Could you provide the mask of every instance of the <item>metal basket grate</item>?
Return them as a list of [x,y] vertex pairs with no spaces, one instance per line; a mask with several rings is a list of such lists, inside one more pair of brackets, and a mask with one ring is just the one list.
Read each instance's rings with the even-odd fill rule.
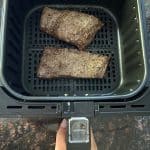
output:
[[[74,6],[74,8],[67,8],[67,9],[81,11],[86,13],[91,14],[101,19],[105,24],[102,30],[97,33],[95,40],[91,43],[87,49],[87,51],[90,51],[91,53],[95,53],[107,55],[111,57],[111,61],[104,79],[90,79],[60,78],[47,80],[37,78],[37,69],[43,49],[48,46],[61,47],[74,47],[66,43],[50,36],[47,34],[41,32],[39,26],[40,28],[40,19],[42,8],[37,8],[31,11],[28,15],[26,19],[24,34],[24,38],[23,73],[23,83],[24,87],[27,91],[33,95],[49,96],[78,95],[80,96],[85,95],[91,95],[106,94],[110,93],[117,88],[120,82],[119,60],[118,51],[118,43],[117,26],[115,21],[111,15],[106,11],[102,8],[98,7],[91,7],[83,6],[85,7]],[[60,9],[66,9],[66,5],[65,7]]]

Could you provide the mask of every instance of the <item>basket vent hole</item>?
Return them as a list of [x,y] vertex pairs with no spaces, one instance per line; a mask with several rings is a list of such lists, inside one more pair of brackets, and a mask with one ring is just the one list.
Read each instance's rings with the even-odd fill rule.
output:
[[54,106],[50,106],[52,107],[50,108],[54,110],[55,109],[56,111],[57,107],[55,104]]
[[28,109],[45,109],[45,106],[28,106]]
[[104,107],[105,106],[99,105],[99,109],[103,109]]
[[112,108],[117,108],[115,109],[119,108],[117,109],[122,108],[126,108],[126,105],[113,105],[109,107]]
[[7,109],[22,109],[22,106],[7,106]]
[[144,108],[146,106],[144,105],[131,105],[132,108]]

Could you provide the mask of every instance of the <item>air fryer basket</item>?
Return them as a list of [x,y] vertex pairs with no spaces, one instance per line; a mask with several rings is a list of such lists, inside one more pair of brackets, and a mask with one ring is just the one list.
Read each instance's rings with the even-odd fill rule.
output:
[[[120,75],[118,63],[119,63],[118,56],[117,30],[117,26],[115,22],[108,12],[99,7],[81,6],[75,5],[77,6],[70,6],[62,5],[60,9],[67,9],[81,11],[87,13],[92,14],[102,19],[105,24],[105,26],[102,30],[98,32],[95,39],[91,45],[87,49],[87,51],[91,51],[93,53],[97,53],[111,56],[111,62],[108,69],[106,77],[103,79],[84,79],[60,78],[48,80],[37,79],[37,68],[44,47],[48,46],[67,47],[71,47],[71,46],[50,36],[47,34],[41,32],[39,27],[40,21],[41,12],[44,7],[36,8],[29,13],[26,19],[25,23],[25,27],[24,34],[25,36],[23,56],[24,57],[23,70],[23,84],[25,88],[30,93],[34,95],[47,95],[47,94],[55,96],[60,96],[65,94],[72,95],[77,94],[75,95],[96,94],[106,94],[111,92],[119,85],[120,79]],[[54,8],[60,8],[60,6],[54,6]]]
[[[61,0],[55,0],[51,1],[47,0],[9,0],[7,8],[6,28],[5,37],[6,36],[2,69],[2,82],[4,87],[12,94],[20,98],[31,100],[65,100],[69,99],[73,100],[92,99],[90,100],[99,99],[114,99],[122,97],[129,97],[134,95],[143,88],[147,74],[145,52],[143,41],[141,17],[140,16],[140,0],[99,0],[87,1],[77,0],[73,1]],[[52,79],[50,80],[38,79],[36,72],[42,52],[45,46],[68,47],[74,47],[68,44],[41,32],[39,28],[39,24],[41,12],[44,6],[48,6],[52,8],[75,10],[91,14],[101,19],[105,24],[102,30],[98,32],[95,39],[86,50],[92,53],[97,53],[107,55],[111,57],[111,61],[107,71],[106,77],[103,79],[84,79],[62,78]]]

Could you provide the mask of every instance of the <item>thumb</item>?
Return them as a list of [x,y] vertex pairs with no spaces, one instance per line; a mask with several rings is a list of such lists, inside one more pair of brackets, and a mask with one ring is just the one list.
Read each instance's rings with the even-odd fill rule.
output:
[[63,121],[61,123],[59,128],[57,132],[56,139],[56,143],[55,150],[66,150],[66,132],[67,128],[66,130],[67,126],[67,122],[64,118]]
[[95,140],[92,128],[91,130],[91,150],[98,150]]

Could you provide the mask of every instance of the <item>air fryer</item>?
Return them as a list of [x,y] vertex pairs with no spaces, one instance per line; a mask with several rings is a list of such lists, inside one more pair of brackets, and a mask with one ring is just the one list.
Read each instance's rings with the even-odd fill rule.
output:
[[[147,74],[146,56],[143,35],[143,30],[141,16],[141,10],[140,6],[141,0],[86,0],[88,1],[78,0],[71,1],[65,0],[13,0],[5,1],[7,11],[4,22],[5,22],[4,38],[5,37],[0,63],[1,67],[1,84],[5,90],[16,98],[34,101],[35,100],[54,100],[52,101],[65,100],[115,100],[119,98],[129,98],[135,95],[141,91],[145,85]],[[92,53],[103,54],[111,57],[111,59],[106,75],[103,79],[82,79],[68,78],[44,79],[39,79],[37,76],[37,67],[44,47],[49,46],[66,47],[71,48],[73,46],[59,40],[45,33],[40,30],[40,18],[42,10],[46,6],[62,10],[62,9],[66,9],[79,11],[96,16],[104,22],[104,27],[97,33],[93,42],[87,47],[86,51],[90,51]]]

